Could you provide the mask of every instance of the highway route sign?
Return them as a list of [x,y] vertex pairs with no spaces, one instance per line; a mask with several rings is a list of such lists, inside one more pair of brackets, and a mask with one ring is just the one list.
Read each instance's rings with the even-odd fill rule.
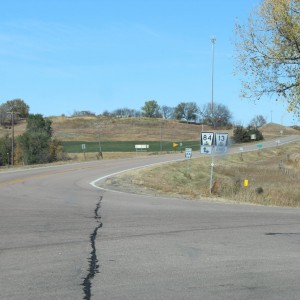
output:
[[192,148],[185,148],[185,158],[191,158],[192,156]]
[[223,147],[228,145],[228,133],[215,133],[215,144],[218,148],[218,146]]
[[201,146],[212,146],[214,141],[214,132],[201,132]]

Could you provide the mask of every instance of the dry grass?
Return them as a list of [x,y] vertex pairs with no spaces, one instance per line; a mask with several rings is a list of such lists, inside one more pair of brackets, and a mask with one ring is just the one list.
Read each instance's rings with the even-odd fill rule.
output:
[[[158,141],[161,136],[163,140],[170,141],[176,141],[199,140],[200,131],[202,130],[202,126],[200,125],[182,123],[176,120],[172,120],[141,118],[120,118],[92,117],[51,117],[54,136],[63,141],[97,141],[100,133],[101,141]],[[298,134],[300,132],[292,128],[271,123],[262,127],[261,130],[265,138],[277,136],[283,135]],[[16,136],[24,132],[26,125],[26,121],[22,121],[21,123],[15,126],[15,134]],[[11,128],[0,128],[0,137],[7,133],[11,134]],[[232,130],[221,129],[223,132],[227,132],[232,136]],[[203,131],[210,131],[211,127],[203,126]]]
[[[104,152],[103,155],[103,159],[119,159],[126,158],[135,157],[138,155],[152,155],[152,153],[150,152],[144,152],[140,154],[139,152],[138,154],[135,152]],[[90,161],[97,160],[97,152],[88,152],[84,153],[80,152],[82,153],[69,153],[68,156],[69,161]]]
[[[209,198],[227,199],[239,202],[269,205],[295,207],[300,207],[300,167],[297,159],[300,155],[300,141],[295,143],[259,152],[244,153],[242,157],[238,154],[222,157],[216,157],[215,162],[213,186],[213,195],[210,194],[210,167],[211,159],[208,157],[189,160],[130,172],[114,178],[107,183],[110,187],[119,186],[128,190],[137,192],[185,197],[192,199]],[[249,183],[248,187],[244,187],[244,180],[247,179]]]
[[97,141],[99,133],[102,141],[140,141],[138,140],[156,141],[160,139],[161,135],[164,140],[179,140],[177,139],[188,140],[199,139],[199,134],[200,130],[199,125],[196,125],[181,123],[175,120],[152,119],[142,118],[122,118],[118,119],[114,118],[95,117],[90,119],[82,118],[61,118],[59,119],[53,118],[53,127],[55,135],[58,138],[65,141],[75,141],[79,140],[84,141]]

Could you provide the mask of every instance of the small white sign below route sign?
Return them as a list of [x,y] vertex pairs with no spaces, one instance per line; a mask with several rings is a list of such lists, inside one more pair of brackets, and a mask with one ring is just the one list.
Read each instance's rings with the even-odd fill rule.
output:
[[215,153],[224,154],[222,153],[227,153],[227,146],[216,146],[215,149]]
[[212,148],[214,147],[210,146],[201,146],[201,154],[211,154],[212,152]]
[[189,160],[192,156],[192,148],[185,148],[185,158],[189,158]]

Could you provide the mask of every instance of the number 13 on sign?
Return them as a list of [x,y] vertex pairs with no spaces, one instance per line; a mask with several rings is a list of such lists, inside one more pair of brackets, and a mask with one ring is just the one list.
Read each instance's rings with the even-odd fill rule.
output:
[[219,146],[227,146],[228,142],[228,134],[226,133],[216,133],[215,135],[216,141],[216,145]]

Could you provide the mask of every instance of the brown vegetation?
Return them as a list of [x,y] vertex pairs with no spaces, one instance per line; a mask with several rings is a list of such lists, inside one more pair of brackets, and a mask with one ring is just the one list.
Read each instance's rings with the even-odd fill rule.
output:
[[[155,141],[159,140],[162,134],[163,140],[174,141],[179,140],[183,141],[190,140],[199,140],[200,130],[208,131],[212,130],[209,126],[183,123],[177,120],[146,118],[114,118],[90,116],[82,117],[51,117],[54,137],[63,141],[97,141],[99,133],[102,141],[136,141],[140,140]],[[283,135],[299,134],[299,130],[273,123],[269,123],[259,128],[263,134],[265,138]],[[26,127],[26,121],[22,121],[14,127],[15,136],[23,133]],[[0,136],[11,132],[11,127],[0,128]],[[221,131],[227,132],[232,136],[232,131],[222,127]]]
[[[204,157],[141,170],[133,171],[116,177],[109,180],[105,183],[111,188],[118,188],[121,186],[131,192],[147,193],[154,194],[177,196],[193,199],[213,198],[220,200],[227,200],[265,205],[270,205],[296,207],[300,207],[300,166],[299,162],[300,152],[300,142],[294,142],[294,143],[272,149],[265,149],[260,152],[243,153],[243,160],[239,154],[231,155],[216,158],[214,172],[213,191],[210,195],[210,158]],[[248,180],[249,185],[245,188],[243,180]]]

